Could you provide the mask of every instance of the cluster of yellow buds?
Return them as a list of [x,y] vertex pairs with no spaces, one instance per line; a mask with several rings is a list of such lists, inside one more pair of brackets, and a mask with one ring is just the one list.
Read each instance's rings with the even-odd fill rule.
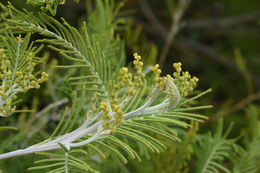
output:
[[122,119],[123,115],[123,113],[120,109],[120,105],[115,104],[117,103],[110,104],[112,105],[113,117],[114,119],[112,124],[110,121],[112,118],[112,117],[110,114],[109,116],[110,110],[107,104],[108,103],[102,102],[100,103],[100,108],[103,112],[103,118],[102,116],[103,122],[103,124],[102,125],[104,129],[111,129],[113,133],[114,131],[115,133],[116,128],[124,123],[124,120]]
[[133,54],[135,60],[133,62],[134,65],[136,70],[137,70],[137,75],[135,76],[134,77],[135,86],[138,88],[142,86],[143,85],[142,81],[142,77],[143,78],[146,76],[142,73],[143,63],[143,62],[139,60],[141,60],[141,56],[140,56],[136,53]]
[[132,74],[128,72],[128,68],[126,67],[122,67],[120,70],[118,80],[120,89],[121,88],[128,86],[131,87],[133,86],[132,78]]
[[122,67],[120,70],[117,82],[118,82],[116,85],[115,81],[110,81],[109,87],[110,86],[114,92],[115,89],[116,90],[115,92],[119,90],[119,89],[126,88],[125,93],[127,95],[132,95],[136,94],[137,90],[143,85],[142,79],[146,76],[142,73],[143,62],[139,60],[141,60],[141,56],[140,56],[136,53],[133,53],[135,61],[134,59],[133,63],[136,70],[137,70],[137,74],[133,77],[132,73],[130,73],[127,67]]
[[110,122],[109,122],[112,118],[113,117],[109,115],[110,110],[107,104],[108,103],[102,102],[100,104],[100,108],[103,112],[103,118],[102,116],[103,122],[102,127],[103,125],[104,129],[108,129],[113,127],[112,126]]
[[156,84],[157,89],[158,88],[162,88],[165,84],[165,79],[164,81],[163,77],[160,77],[161,71],[161,69],[159,69],[159,64],[156,64],[152,69],[152,70],[154,74],[155,75],[154,80]]
[[18,98],[17,97],[16,95],[11,95],[7,93],[9,92],[6,92],[6,88],[4,86],[0,86],[0,98],[1,96],[0,103],[0,116],[7,116],[11,114],[15,111],[16,107],[15,104],[13,107],[12,105],[12,101]]
[[117,98],[114,94],[113,92],[110,97],[110,104],[113,111],[116,106],[117,100]]
[[181,69],[182,64],[180,62],[178,63],[174,63],[173,66],[175,69],[177,71],[173,73],[174,78],[173,80],[176,85],[177,86],[182,97],[184,97],[188,95],[189,93],[193,91],[193,90],[196,86],[199,79],[195,77],[192,78],[188,71],[184,72],[182,72],[182,67]]
[[45,73],[47,72],[42,72],[41,74],[41,78],[38,78],[38,83],[42,83],[48,80],[49,74]]
[[[142,72],[143,62],[139,61],[142,59],[136,52],[134,55],[135,60],[133,62],[134,66],[137,71],[137,75],[133,76],[129,71],[128,67],[124,67],[120,69],[118,79],[117,81],[113,80],[109,82],[110,93],[109,100],[109,106],[107,102],[101,102],[100,108],[103,112],[103,123],[102,125],[104,129],[110,129],[113,133],[117,127],[124,123],[123,117],[123,113],[118,102],[118,95],[122,96],[124,93],[127,101],[127,96],[135,94],[140,88],[143,85],[142,80],[145,76]],[[187,96],[189,92],[192,92],[198,81],[198,78],[194,77],[192,79],[188,72],[182,72],[181,63],[174,63],[173,66],[177,71],[172,76],[168,74],[167,76],[161,77],[161,69],[159,69],[159,65],[157,63],[152,69],[154,76],[155,86],[162,91],[166,91],[172,99],[172,105],[178,103],[180,98]]]
[[123,113],[120,109],[120,105],[115,105],[113,109],[114,113],[115,112],[114,116],[114,120],[113,123],[115,126],[119,126],[123,124],[124,122],[123,118],[122,120],[123,114]]
[[[36,88],[36,89],[40,88],[40,83],[41,83],[45,82],[48,78],[49,75],[43,71],[40,78],[36,78],[32,73],[36,64],[34,63],[33,62],[33,54],[29,53],[25,60],[27,61],[21,61],[11,64],[10,62],[10,58],[12,57],[7,57],[4,51],[4,49],[0,49],[0,80],[1,78],[0,85],[0,116],[7,116],[13,113],[14,112],[16,107],[12,105],[12,102],[17,98],[16,94],[20,92],[25,92],[32,88]],[[23,58],[25,57],[20,57]]]
[[132,79],[132,75],[129,71],[128,73],[128,68],[126,67],[122,67],[120,70],[119,76],[118,79],[118,84],[116,84],[114,83],[115,81],[111,81],[111,83],[113,82],[113,88],[112,88],[114,93],[119,89],[126,87],[127,88],[126,91],[126,95],[134,95],[136,90],[132,89],[133,85]]
[[182,68],[181,67],[182,65],[179,61],[178,63],[174,63],[173,66],[175,68],[176,72],[173,73],[173,77],[170,75],[169,74],[164,77],[160,77],[161,71],[159,68],[159,66],[157,63],[152,69],[152,70],[155,76],[154,78],[155,84],[156,87],[162,90],[166,89],[165,88],[166,83],[166,79],[171,80],[172,80],[177,87],[180,93],[180,96],[183,97],[187,96],[189,93],[193,91],[193,90],[196,86],[199,79],[195,77],[191,78],[191,75],[186,71],[187,72],[182,72]]

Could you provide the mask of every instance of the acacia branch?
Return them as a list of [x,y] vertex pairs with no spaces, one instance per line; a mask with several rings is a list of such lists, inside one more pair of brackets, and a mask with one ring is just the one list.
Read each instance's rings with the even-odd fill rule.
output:
[[[3,154],[0,154],[0,160],[3,159],[19,156],[33,153],[54,150],[59,149],[62,147],[58,144],[60,143],[64,144],[67,148],[74,147],[78,147],[92,142],[101,138],[104,132],[102,129],[101,133],[98,129],[102,128],[102,126],[103,120],[99,120],[99,121],[93,124],[89,127],[85,127],[85,125],[89,123],[83,123],[83,125],[71,132],[62,136],[58,137],[57,139],[50,141],[48,141],[34,145],[25,149],[22,149]],[[149,107],[158,96],[160,91],[160,90],[154,88],[151,93],[151,95],[147,102],[135,110],[125,114],[123,116],[124,119],[128,119],[134,116],[143,115],[145,114],[144,110]],[[77,143],[72,143],[85,136],[91,136],[90,138],[84,141]],[[89,135],[94,132],[96,131],[96,132],[93,136]],[[115,119],[113,118],[109,121],[111,122]],[[151,113],[150,111],[149,114]]]

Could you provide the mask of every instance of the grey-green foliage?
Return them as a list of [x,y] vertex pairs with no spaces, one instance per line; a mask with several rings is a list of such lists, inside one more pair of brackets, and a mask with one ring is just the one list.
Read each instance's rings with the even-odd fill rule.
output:
[[[155,97],[149,82],[147,85],[146,78],[142,80],[142,87],[138,89],[136,94],[132,96],[127,100],[127,104],[122,104],[122,109],[125,114],[134,112],[137,117],[124,117],[126,121],[122,126],[116,127],[116,131],[112,133],[110,129],[104,129],[102,125],[102,119],[101,102],[111,99],[113,88],[113,82],[111,87],[110,82],[116,79],[117,75],[120,74],[119,69],[125,62],[125,57],[124,42],[115,32],[118,27],[120,20],[116,20],[116,15],[121,5],[115,5],[113,1],[104,0],[104,1],[99,0],[94,3],[96,7],[95,10],[89,9],[88,18],[87,22],[82,22],[79,30],[73,27],[62,18],[58,20],[48,15],[44,11],[37,14],[33,14],[25,10],[19,11],[9,3],[8,7],[0,4],[3,11],[2,19],[4,22],[0,23],[1,31],[6,28],[15,34],[20,34],[29,33],[41,35],[41,38],[35,41],[45,44],[51,49],[59,53],[63,59],[62,63],[55,68],[65,70],[63,71],[74,69],[66,78],[68,84],[59,88],[68,95],[71,103],[64,109],[59,110],[59,121],[53,132],[46,141],[35,146],[29,147],[23,151],[34,149],[41,147],[54,147],[58,151],[38,153],[48,158],[36,161],[36,165],[29,170],[39,170],[43,172],[95,172],[96,164],[106,158],[113,156],[120,159],[121,162],[127,163],[129,159],[134,159],[141,160],[141,155],[138,149],[148,152],[160,153],[167,148],[165,141],[170,140],[174,142],[179,141],[178,128],[188,129],[191,125],[190,121],[202,121],[207,118],[203,115],[189,112],[212,107],[210,106],[192,106],[192,102],[212,90],[205,91],[191,98],[181,100],[177,107],[169,107],[167,104],[171,101],[169,97],[171,91],[160,90],[156,90],[162,96],[154,102],[162,103],[157,105],[155,104],[148,108],[138,112],[138,109],[151,98]],[[197,152],[201,151],[197,168],[197,172],[216,172],[219,170],[230,172],[221,163],[228,155],[232,148],[229,144],[231,141],[225,139],[226,135],[222,136],[222,127],[220,126],[218,131],[215,136],[207,135],[200,136],[200,148]],[[67,138],[72,138],[82,133],[82,135],[72,140],[73,144],[83,144],[78,147],[73,148],[62,142]],[[124,100],[127,96],[122,93],[126,90],[122,90],[120,101]],[[90,133],[83,133],[86,129],[94,127]],[[38,1],[39,5],[45,5],[45,1]],[[97,135],[96,140],[86,143]],[[57,9],[54,5],[54,11],[49,10],[53,13]],[[92,101],[91,97],[97,98]],[[89,3],[89,7],[93,6]],[[57,3],[61,1],[54,1]]]
[[[138,143],[150,152],[160,153],[166,149],[166,146],[163,141],[170,140],[173,142],[180,142],[177,131],[176,131],[168,126],[170,125],[176,128],[180,127],[185,128],[189,127],[191,125],[184,120],[191,120],[200,121],[206,118],[205,116],[197,114],[186,112],[190,109],[196,110],[197,109],[210,108],[207,106],[203,107],[181,108],[155,116],[148,115],[140,118],[136,118],[126,122],[122,127],[117,128],[115,133],[103,139],[97,140],[84,146],[84,151],[89,151],[88,156],[95,155],[99,155],[99,158],[107,159],[111,155],[119,158],[123,163],[127,163],[129,159],[136,159],[141,161],[140,155],[132,145],[131,147],[131,143]],[[31,170],[39,169],[41,170],[45,168],[51,172],[56,170],[60,170],[60,172],[65,172],[64,165],[66,165],[66,151],[64,151],[65,154],[58,155],[50,153],[45,153],[41,154],[50,158],[39,161],[36,161],[36,166],[29,169]],[[74,104],[71,113],[67,115],[68,111],[65,111],[59,125],[58,125],[51,138],[67,133],[74,124],[76,115],[75,112],[83,105],[78,105]],[[88,164],[82,161],[76,160],[78,163],[73,162],[74,158],[73,153],[74,149],[72,149],[68,157],[68,169],[81,168],[90,171],[95,171]],[[86,136],[78,141],[83,141],[90,137]],[[54,162],[57,161],[57,164],[49,164],[49,162]],[[90,158],[88,162],[93,162]],[[78,166],[83,163],[82,167]],[[75,97],[74,103],[76,103],[76,99]],[[71,121],[63,121],[66,119]],[[81,97],[84,98],[84,93]],[[154,135],[158,136],[155,139]],[[73,122],[69,124],[68,122]]]

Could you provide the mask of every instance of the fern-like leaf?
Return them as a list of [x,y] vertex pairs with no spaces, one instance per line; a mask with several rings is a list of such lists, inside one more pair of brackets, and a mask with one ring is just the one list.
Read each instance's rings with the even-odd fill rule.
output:
[[232,150],[232,141],[230,141],[225,138],[227,134],[223,136],[222,137],[223,120],[220,120],[217,130],[216,134],[213,136],[210,134],[201,136],[199,139],[199,148],[197,151],[198,161],[196,165],[196,172],[199,173],[210,173],[223,172],[230,173],[231,171],[223,165],[224,160],[228,158]]
[[30,34],[27,34],[23,39],[21,36],[15,37],[12,32],[9,32],[1,30],[0,39],[0,61],[1,65],[0,78],[0,115],[5,117],[17,112],[15,102],[17,98],[17,94],[21,92],[26,92],[30,89],[35,88],[37,89],[40,88],[40,83],[46,81],[49,75],[43,71],[40,78],[39,73],[34,71],[35,66],[43,62],[43,60],[35,55],[42,49],[42,46],[38,47],[33,46],[33,42],[30,43]]

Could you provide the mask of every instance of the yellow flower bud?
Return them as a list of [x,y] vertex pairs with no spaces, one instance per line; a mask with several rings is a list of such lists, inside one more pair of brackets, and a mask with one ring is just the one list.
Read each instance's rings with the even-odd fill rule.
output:
[[124,74],[123,78],[124,77],[126,79],[128,79],[129,75],[128,77],[128,74]]
[[36,83],[35,81],[31,81],[30,84],[34,86]]
[[128,68],[124,67],[122,69],[124,73],[127,73],[128,72]]
[[108,126],[106,121],[103,121],[102,125],[103,127],[107,127]]
[[116,132],[116,128],[112,128],[111,133],[115,133]]
[[17,99],[17,96],[15,95],[11,98],[15,100]]
[[11,104],[11,100],[7,100],[5,103],[6,105],[10,106]]
[[32,71],[33,69],[33,67],[32,66],[28,66],[26,69],[29,71]]
[[43,83],[45,81],[41,78],[37,80],[39,83]]
[[105,108],[105,113],[109,113],[109,111],[110,111],[108,107]]
[[6,66],[5,65],[1,65],[0,69],[1,67],[1,70],[5,70]]
[[27,87],[22,88],[24,89],[24,92],[26,92],[30,89]]
[[38,85],[37,83],[35,86],[36,89],[39,89],[40,87],[39,83]]
[[10,61],[8,60],[6,60],[5,63],[6,66],[9,66],[10,65]]
[[164,85],[164,81],[162,79],[159,83],[160,86],[163,86]]
[[181,69],[183,68],[179,67],[175,70],[179,73],[183,70]]
[[121,125],[125,122],[124,121],[122,118],[119,122],[120,126]]
[[158,82],[160,78],[158,77],[156,77],[154,78],[155,82]]
[[112,119],[111,115],[110,117],[109,115],[107,118],[108,121]]
[[177,63],[173,63],[173,66],[175,69],[178,68],[178,64]]
[[92,111],[94,113],[98,112],[97,111],[97,108],[95,106]]

